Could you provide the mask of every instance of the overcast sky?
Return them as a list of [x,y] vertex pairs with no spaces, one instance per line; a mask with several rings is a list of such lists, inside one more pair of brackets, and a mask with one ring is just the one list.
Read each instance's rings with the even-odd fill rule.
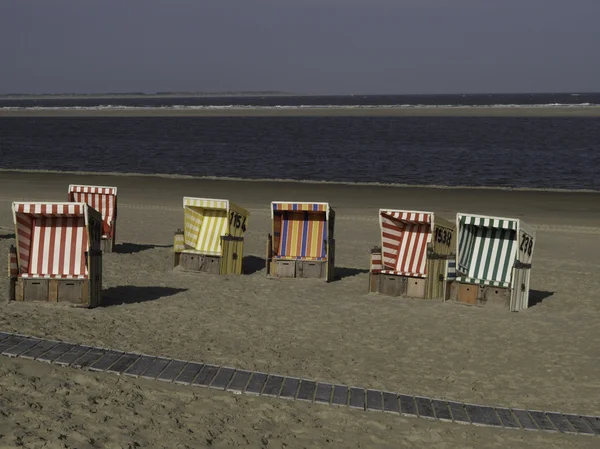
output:
[[0,93],[211,91],[275,90],[307,94],[390,93],[547,92],[600,91],[600,0],[68,0],[0,0]]

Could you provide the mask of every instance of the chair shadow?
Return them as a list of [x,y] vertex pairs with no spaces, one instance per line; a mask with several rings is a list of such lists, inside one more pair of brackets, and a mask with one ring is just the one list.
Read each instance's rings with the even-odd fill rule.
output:
[[155,286],[146,287],[132,286],[118,286],[105,289],[102,293],[102,303],[101,307],[107,307],[117,305],[138,303],[151,301],[174,295],[181,292],[187,291],[187,289]]
[[128,254],[137,253],[146,250],[156,248],[166,248],[171,245],[160,245],[146,244],[124,243],[119,243],[114,246],[114,253],[123,254]]
[[266,267],[266,262],[265,258],[254,256],[244,256],[242,263],[242,270],[244,274],[249,275],[253,274],[262,270]]
[[356,276],[363,273],[369,273],[369,269],[364,269],[344,267],[335,267],[335,274],[334,281],[338,281],[346,278]]
[[529,293],[529,302],[528,307],[533,307],[541,303],[546,299],[554,294],[554,292],[534,290],[530,290]]
[[7,240],[11,239],[15,239],[15,234],[13,233],[11,234],[0,234],[0,240],[6,239]]

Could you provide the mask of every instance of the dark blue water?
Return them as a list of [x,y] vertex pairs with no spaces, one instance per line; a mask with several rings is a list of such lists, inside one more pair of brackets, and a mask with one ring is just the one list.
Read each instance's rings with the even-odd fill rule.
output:
[[600,190],[600,120],[596,118],[574,117],[300,117],[147,117],[0,118],[0,169],[75,170],[109,172],[156,173],[201,176],[360,182],[577,189]]
[[600,105],[600,93],[556,93],[552,94],[478,94],[416,95],[354,95],[332,96],[223,96],[185,97],[181,96],[167,97],[146,96],[131,98],[124,97],[76,98],[75,97],[58,99],[46,98],[38,99],[18,98],[10,100],[0,98],[0,107],[84,107],[91,108],[100,106],[115,105],[127,107],[171,107],[175,106],[190,107],[213,106],[218,107],[235,106],[288,107],[293,106],[381,106],[385,105],[462,106],[521,105]]

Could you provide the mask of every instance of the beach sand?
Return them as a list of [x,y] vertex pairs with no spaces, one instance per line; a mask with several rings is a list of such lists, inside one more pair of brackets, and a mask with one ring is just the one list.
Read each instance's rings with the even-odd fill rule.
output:
[[289,116],[293,117],[304,116],[320,117],[325,116],[361,116],[384,117],[419,116],[493,117],[600,117],[600,107],[563,106],[549,107],[506,107],[498,106],[432,107],[413,106],[409,107],[308,107],[296,108],[254,107],[201,109],[145,108],[141,107],[128,109],[116,108],[88,109],[0,109],[0,117],[209,117],[278,117]]
[[[0,254],[6,254],[14,233],[9,203],[15,200],[65,201],[69,182],[119,187],[118,252],[104,255],[103,283],[106,306],[90,310],[40,303],[6,303],[7,279],[0,277],[0,330],[300,377],[474,403],[586,414],[600,414],[598,369],[600,325],[600,193],[392,187],[282,182],[251,182],[151,177],[0,172]],[[318,406],[266,400],[84,372],[0,357],[0,419],[11,424],[2,427],[0,445],[44,438],[56,445],[57,434],[73,431],[79,440],[63,440],[67,447],[126,447],[136,441],[143,446],[193,447],[214,446],[264,446],[263,438],[269,439],[269,447],[324,447],[368,447],[598,447],[595,438],[534,432],[485,429]],[[430,210],[452,220],[457,211],[521,218],[538,229],[531,282],[533,307],[523,312],[421,300],[392,298],[367,294],[369,249],[378,243],[378,207]],[[329,202],[336,211],[336,262],[341,279],[327,284],[316,280],[267,280],[263,266],[267,234],[270,230],[269,205],[272,200]],[[172,233],[183,226],[182,196],[228,198],[252,211],[244,248],[249,275],[220,277],[172,270]]]

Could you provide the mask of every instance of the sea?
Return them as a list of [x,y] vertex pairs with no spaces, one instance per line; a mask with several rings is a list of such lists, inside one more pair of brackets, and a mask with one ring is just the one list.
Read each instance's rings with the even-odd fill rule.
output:
[[[379,184],[490,187],[600,191],[600,118],[555,116],[544,117],[426,116],[281,116],[189,117],[168,115],[139,117],[0,117],[0,169],[157,174],[176,176]],[[197,96],[124,96],[0,99],[0,110],[127,109],[151,108],[159,110],[250,108],[285,109],[319,108],[464,107],[554,108],[559,107],[600,108],[600,93],[561,94],[392,95],[299,96],[289,95]]]

